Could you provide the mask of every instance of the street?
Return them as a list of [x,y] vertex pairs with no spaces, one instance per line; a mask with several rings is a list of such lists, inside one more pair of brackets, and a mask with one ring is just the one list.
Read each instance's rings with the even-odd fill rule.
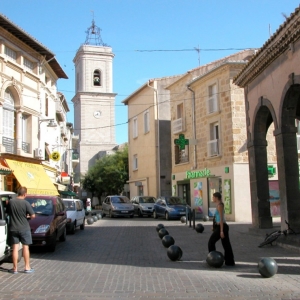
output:
[[[7,263],[3,264],[0,274],[0,299],[162,299],[300,299],[300,253],[294,250],[286,249],[275,245],[258,248],[258,244],[265,238],[249,231],[250,224],[240,223],[229,223],[231,241],[236,261],[236,267],[223,267],[218,269],[210,267],[206,264],[207,244],[211,231],[211,222],[196,221],[202,223],[206,229],[202,234],[198,233],[191,227],[177,220],[167,221],[162,219],[144,218],[133,218],[103,218],[91,225],[86,225],[84,231],[77,229],[75,235],[67,235],[67,242],[59,242],[54,253],[37,250],[31,251],[31,265],[36,271],[32,274],[9,274],[6,270],[13,266]],[[158,223],[162,223],[175,240],[175,244],[182,248],[183,255],[180,261],[174,262],[167,257],[167,249],[163,246],[155,228]],[[273,257],[278,264],[278,272],[274,277],[264,278],[258,273],[257,264],[261,257]],[[23,258],[19,265],[19,272],[24,269]],[[223,252],[220,240],[216,249]]]

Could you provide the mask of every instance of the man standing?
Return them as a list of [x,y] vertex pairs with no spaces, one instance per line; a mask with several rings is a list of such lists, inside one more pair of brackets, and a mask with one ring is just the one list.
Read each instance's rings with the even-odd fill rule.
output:
[[11,238],[11,242],[13,251],[12,253],[13,267],[14,268],[8,271],[13,274],[17,274],[18,272],[17,266],[18,262],[18,258],[19,244],[21,242],[23,246],[23,254],[25,265],[24,273],[33,273],[34,269],[31,268],[30,264],[30,260],[29,245],[32,244],[32,238],[28,218],[35,218],[34,212],[30,204],[25,200],[24,201],[27,191],[27,187],[20,187],[18,190],[16,199],[11,199],[8,204],[7,212],[10,217],[9,230]]

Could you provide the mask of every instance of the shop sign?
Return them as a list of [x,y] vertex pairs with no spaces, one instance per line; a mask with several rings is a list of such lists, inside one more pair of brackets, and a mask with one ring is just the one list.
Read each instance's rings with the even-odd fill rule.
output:
[[206,168],[204,170],[194,171],[187,171],[186,174],[186,178],[189,179],[198,178],[202,178],[211,176],[211,171]]
[[225,214],[230,214],[232,213],[231,202],[231,180],[229,179],[225,179],[224,182],[224,195],[223,193],[224,204]]

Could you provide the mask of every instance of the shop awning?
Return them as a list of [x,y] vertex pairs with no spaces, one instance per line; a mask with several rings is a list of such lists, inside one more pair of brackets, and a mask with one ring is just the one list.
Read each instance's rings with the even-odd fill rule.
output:
[[41,165],[7,159],[5,160],[7,164],[13,171],[13,174],[21,185],[27,187],[27,194],[53,195],[58,195],[58,191],[44,170],[43,166]]
[[0,175],[7,175],[12,173],[13,171],[10,169],[6,167],[1,164],[0,165]]

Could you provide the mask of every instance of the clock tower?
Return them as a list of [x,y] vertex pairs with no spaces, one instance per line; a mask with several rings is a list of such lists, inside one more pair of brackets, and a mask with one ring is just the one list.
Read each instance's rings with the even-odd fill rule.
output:
[[112,48],[103,43],[100,34],[101,29],[95,25],[94,19],[90,28],[88,28],[86,40],[84,44],[80,46],[74,58],[76,82],[75,83],[75,95],[72,100],[74,107],[74,133],[79,135],[79,143],[77,149],[80,155],[80,162],[75,169],[74,181],[79,182],[80,180],[95,163],[100,157],[110,152],[116,146],[115,137],[115,93],[113,93],[113,61],[114,55],[112,52]]

